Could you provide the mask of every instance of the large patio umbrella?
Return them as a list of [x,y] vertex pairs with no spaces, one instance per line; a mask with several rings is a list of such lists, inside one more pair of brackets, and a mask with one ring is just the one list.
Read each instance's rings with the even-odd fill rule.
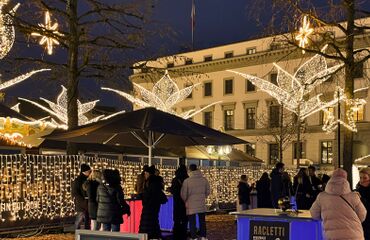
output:
[[79,143],[99,143],[120,146],[144,146],[148,148],[148,153],[149,163],[151,165],[152,149],[156,147],[164,148],[173,147],[181,147],[199,145],[215,145],[238,144],[243,144],[247,143],[246,141],[182,118],[151,108],[145,108],[135,111],[124,113],[103,121],[80,127],[76,129],[60,133],[54,133],[46,136],[47,139],[62,140]]

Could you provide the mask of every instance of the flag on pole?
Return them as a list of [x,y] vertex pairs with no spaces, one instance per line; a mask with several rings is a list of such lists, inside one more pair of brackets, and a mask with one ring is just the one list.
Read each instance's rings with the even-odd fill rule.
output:
[[195,22],[195,0],[192,0],[191,18],[191,22],[192,38],[192,46],[194,50],[194,38]]

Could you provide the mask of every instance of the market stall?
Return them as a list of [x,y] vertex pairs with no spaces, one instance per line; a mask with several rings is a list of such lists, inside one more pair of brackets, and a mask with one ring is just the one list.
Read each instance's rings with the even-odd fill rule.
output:
[[293,240],[297,239],[304,240],[324,240],[321,222],[311,218],[310,212],[306,210],[301,210],[297,213],[291,212],[282,212],[281,210],[264,208],[260,208],[258,209],[254,209],[230,213],[237,216],[237,239],[240,240],[277,240],[275,239],[284,240]]

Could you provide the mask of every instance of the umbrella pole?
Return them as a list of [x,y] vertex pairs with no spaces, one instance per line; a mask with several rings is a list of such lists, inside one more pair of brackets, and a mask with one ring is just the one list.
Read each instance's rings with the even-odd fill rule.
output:
[[151,166],[152,164],[152,131],[149,131],[148,138],[148,165]]

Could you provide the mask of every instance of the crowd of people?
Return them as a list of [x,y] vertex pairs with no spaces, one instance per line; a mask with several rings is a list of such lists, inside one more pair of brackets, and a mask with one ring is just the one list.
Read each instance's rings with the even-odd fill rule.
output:
[[[341,169],[336,169],[330,178],[327,174],[317,177],[315,167],[301,168],[293,178],[285,171],[283,163],[278,162],[270,174],[264,172],[259,180],[249,185],[247,175],[242,175],[238,184],[238,210],[247,210],[251,203],[251,190],[257,190],[257,208],[279,208],[279,199],[287,198],[296,203],[296,208],[300,210],[310,210],[312,218],[322,220],[326,239],[361,239],[370,240],[370,218],[367,213],[370,207],[370,168],[365,168],[360,171],[360,181],[356,187],[355,191],[351,191],[346,172]],[[78,230],[83,222],[86,229],[109,231],[120,231],[120,226],[123,222],[123,215],[131,215],[130,206],[125,201],[124,192],[121,186],[121,178],[118,170],[106,169],[102,171],[92,169],[86,164],[82,164],[80,174],[74,181],[72,185],[72,193],[75,203],[76,217],[75,226]],[[190,231],[190,239],[200,239],[205,240],[207,234],[205,217],[206,209],[206,199],[210,193],[210,184],[195,164],[191,164],[188,170],[185,165],[180,165],[176,171],[171,186],[168,190],[172,193],[174,201],[173,214],[173,239],[186,240],[188,236],[188,226]],[[159,213],[161,204],[167,203],[167,198],[164,192],[164,182],[158,170],[153,166],[145,165],[140,176],[138,174],[135,188],[138,198],[142,199],[143,208],[138,232],[148,234],[149,239],[162,239],[159,223]],[[199,231],[197,231],[197,216],[198,218]]]
[[[88,164],[81,164],[80,173],[78,177],[72,182],[72,194],[74,201],[76,214],[75,229],[79,229],[84,222],[84,229],[109,231],[118,232],[123,221],[123,215],[127,214],[129,217],[131,213],[130,207],[125,200],[124,196],[124,192],[121,186],[121,178],[118,170],[106,169],[102,171],[98,170],[92,170]],[[174,212],[173,216],[174,224],[174,239],[187,239],[187,231],[189,223],[190,239],[198,239],[198,233],[196,223],[196,219],[198,216],[199,224],[199,236],[201,240],[206,240],[206,224],[205,220],[206,206],[206,199],[210,193],[210,186],[207,179],[204,177],[196,165],[192,164],[189,167],[189,175],[185,165],[180,165],[176,172],[175,177],[169,190],[173,194],[174,202]],[[168,201],[167,197],[164,193],[164,183],[163,179],[160,175],[159,170],[152,166],[145,165],[142,172],[137,178],[135,189],[137,193],[137,198],[142,200],[142,210],[139,228],[139,233],[147,233],[149,239],[162,239],[159,221],[159,216],[160,206]]]
[[[279,208],[279,200],[287,198],[292,202],[296,202],[296,210],[310,210],[312,218],[323,221],[325,239],[330,240],[334,239],[338,240],[343,239],[370,240],[370,214],[366,214],[370,211],[370,168],[365,168],[360,171],[360,180],[354,191],[351,190],[350,185],[347,179],[347,172],[340,168],[335,170],[330,178],[326,173],[319,177],[316,174],[316,170],[314,166],[310,166],[307,168],[300,168],[297,174],[292,179],[284,168],[284,164],[280,162],[276,164],[269,177],[267,172],[263,173],[260,179],[256,182],[255,187],[257,194],[257,208]],[[247,177],[242,174],[238,187],[238,202],[240,210],[244,210],[249,208],[250,200],[250,194],[254,189],[254,184],[249,185]]]

